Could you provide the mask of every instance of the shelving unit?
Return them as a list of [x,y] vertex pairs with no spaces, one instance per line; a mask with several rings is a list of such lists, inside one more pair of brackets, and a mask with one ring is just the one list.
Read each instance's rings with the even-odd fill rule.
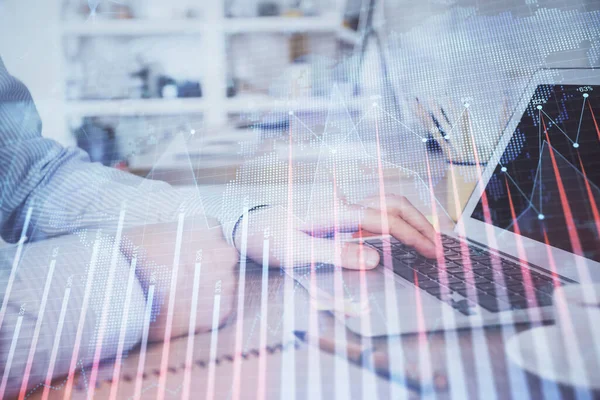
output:
[[64,23],[62,27],[62,36],[78,36],[82,37],[89,36],[120,36],[201,34],[213,29],[221,30],[227,34],[252,33],[296,33],[300,32],[311,33],[336,33],[339,40],[354,44],[358,41],[359,35],[354,31],[340,25],[333,15],[317,17],[268,17],[246,18],[226,18],[223,24],[218,26],[213,22],[208,23],[203,20],[196,20],[192,19],[163,21],[157,20],[97,20],[69,22]]
[[[230,98],[226,95],[227,77],[227,43],[230,36],[239,34],[258,33],[289,34],[296,33],[319,34],[332,34],[339,42],[354,46],[360,42],[360,34],[343,26],[343,9],[346,1],[336,0],[335,11],[313,17],[283,17],[225,18],[225,0],[214,0],[203,4],[202,19],[164,20],[152,20],[134,19],[122,20],[92,19],[85,21],[67,21],[62,24],[61,35],[63,39],[87,39],[99,37],[119,37],[130,38],[143,37],[198,36],[198,53],[209,55],[209,61],[202,66],[202,98],[87,100],[66,101],[66,117],[120,116],[194,114],[202,115],[207,126],[217,126],[226,124],[231,115],[253,112],[286,111],[325,111],[331,106],[329,97],[306,97],[290,100],[276,98],[265,95],[243,94]],[[337,106],[357,110],[369,103],[366,99],[357,98]]]
[[287,100],[274,98],[264,95],[245,95],[247,94],[228,99],[226,100],[226,110],[230,113],[240,113],[264,110],[268,110],[276,112],[287,111],[303,112],[320,111],[327,110],[330,106],[341,107],[346,107],[349,109],[359,109],[367,106],[373,101],[365,98],[356,98],[343,104],[332,105],[328,97],[306,97]]
[[[66,102],[66,108],[69,115],[79,117],[106,116],[149,115],[164,115],[201,113],[207,109],[207,101],[201,98],[197,99],[154,99],[132,100],[128,99],[118,100],[87,100]],[[263,111],[267,110],[276,112],[293,110],[297,112],[306,112],[327,110],[332,105],[328,97],[307,97],[290,100],[279,99],[264,95],[253,95],[245,94],[225,100],[225,111],[230,114]],[[363,108],[371,103],[368,99],[357,98],[342,104],[337,104],[332,106],[353,109]]]
[[106,36],[129,36],[152,35],[169,35],[192,34],[199,34],[204,32],[206,28],[200,21],[190,20],[150,21],[132,19],[130,20],[106,20],[67,22],[63,24],[63,36],[71,37],[76,36],[83,37]]
[[336,32],[341,29],[341,21],[338,25],[338,19],[333,15],[326,15],[319,17],[269,17],[247,18],[231,18],[227,19],[223,27],[225,32],[229,34],[244,33],[294,33],[298,32],[317,33],[323,33]]
[[150,115],[167,115],[185,113],[199,113],[206,109],[206,101],[201,98],[191,98],[189,99],[149,99],[133,100],[129,99],[119,100],[87,100],[67,102],[67,113],[72,116],[82,117],[97,116]]

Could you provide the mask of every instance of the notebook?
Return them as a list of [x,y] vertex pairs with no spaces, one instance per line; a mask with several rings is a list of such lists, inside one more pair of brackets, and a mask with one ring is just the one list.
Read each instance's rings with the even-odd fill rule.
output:
[[[240,362],[235,361],[235,342],[234,327],[227,327],[220,331],[214,362],[210,361],[211,334],[199,334],[192,338],[192,368],[186,368],[186,358],[189,344],[187,336],[171,341],[165,379],[161,380],[160,373],[163,350],[163,344],[152,345],[146,350],[143,370],[139,380],[137,374],[141,353],[133,352],[123,359],[117,386],[112,381],[114,363],[106,363],[100,368],[94,398],[99,399],[110,399],[112,394],[117,399],[153,399],[161,397],[165,399],[233,399],[239,393],[239,399],[278,398],[314,399],[334,396],[336,392],[342,392],[344,398],[350,398],[355,390],[360,390],[372,397],[375,391],[379,393],[379,398],[389,398],[391,383],[367,370],[293,339],[276,340],[271,336],[265,347],[243,345]],[[87,374],[78,374],[72,399],[88,399],[89,368]],[[59,379],[50,391],[49,399],[62,399],[64,395],[63,379]],[[33,400],[42,399],[43,387],[28,394],[27,399]],[[239,384],[234,384],[236,365],[239,365]],[[409,395],[404,388],[397,385],[393,390]]]

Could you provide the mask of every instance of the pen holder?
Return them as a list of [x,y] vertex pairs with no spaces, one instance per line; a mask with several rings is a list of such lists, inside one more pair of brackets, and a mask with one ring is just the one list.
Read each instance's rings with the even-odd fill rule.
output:
[[457,222],[473,191],[477,183],[478,169],[484,167],[477,165],[461,165],[449,162],[446,174],[446,210],[453,221]]
[[[456,222],[474,189],[479,178],[500,138],[510,116],[509,101],[505,97],[495,113],[496,108],[485,108],[485,102],[477,102],[474,106],[466,101],[459,103],[451,99],[425,100],[418,100],[413,104],[416,120],[436,141],[448,162],[449,166],[446,176],[446,209],[451,218]],[[486,121],[497,121],[497,124],[485,124]]]

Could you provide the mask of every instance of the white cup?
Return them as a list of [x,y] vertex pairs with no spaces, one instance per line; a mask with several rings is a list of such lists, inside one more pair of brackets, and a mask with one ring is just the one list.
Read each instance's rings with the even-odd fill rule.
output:
[[583,386],[589,386],[600,379],[600,284],[585,284],[579,285],[575,284],[557,288],[554,293],[554,310],[556,323],[565,348],[574,383]]

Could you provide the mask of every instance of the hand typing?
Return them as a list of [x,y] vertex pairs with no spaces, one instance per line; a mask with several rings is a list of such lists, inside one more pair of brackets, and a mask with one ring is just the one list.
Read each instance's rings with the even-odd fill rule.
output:
[[[388,234],[413,247],[427,257],[435,257],[435,247],[434,242],[436,233],[433,227],[421,213],[404,196],[388,195],[382,199],[373,196],[361,202],[334,210],[320,211],[318,215],[312,215],[303,222],[282,208],[274,207],[251,212],[248,217],[247,255],[259,263],[263,256],[263,244],[265,232],[268,231],[270,238],[270,267],[293,267],[307,265],[312,262],[336,264],[350,269],[368,269],[376,267],[379,262],[379,255],[375,250],[354,242],[344,242],[328,239],[337,232],[352,232],[360,229],[375,234]],[[237,248],[241,249],[243,229],[239,228],[236,232],[235,242]]]

